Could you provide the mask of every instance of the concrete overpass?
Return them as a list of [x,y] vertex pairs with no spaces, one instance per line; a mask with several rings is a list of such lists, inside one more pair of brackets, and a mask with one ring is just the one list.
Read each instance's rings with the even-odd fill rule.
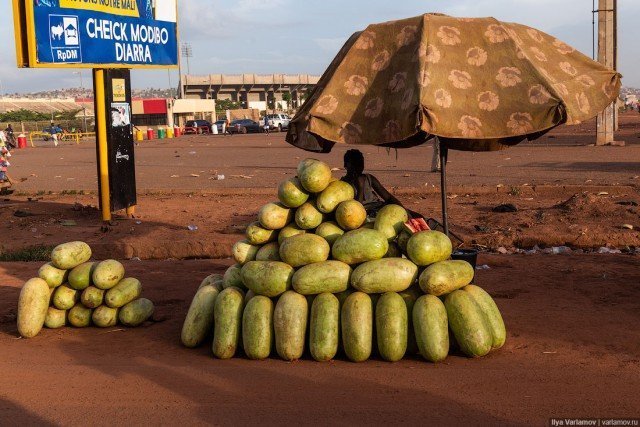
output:
[[[266,75],[248,74],[233,75],[212,74],[204,76],[186,75],[181,76],[181,86],[185,99],[201,99],[230,100],[240,103],[243,108],[255,108],[260,110],[296,108],[302,104],[306,93],[310,92],[318,83],[320,76],[304,74],[297,75],[275,74]],[[291,101],[290,105],[283,98],[283,94],[289,94]]]

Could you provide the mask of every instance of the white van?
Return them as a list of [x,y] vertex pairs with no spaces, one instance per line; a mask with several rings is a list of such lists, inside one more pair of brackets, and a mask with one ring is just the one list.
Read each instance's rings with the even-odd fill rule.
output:
[[[287,114],[281,113],[276,114],[268,114],[267,116],[269,123],[270,129],[276,130],[280,132],[288,129],[291,118]],[[264,127],[264,120],[262,120],[260,124]]]

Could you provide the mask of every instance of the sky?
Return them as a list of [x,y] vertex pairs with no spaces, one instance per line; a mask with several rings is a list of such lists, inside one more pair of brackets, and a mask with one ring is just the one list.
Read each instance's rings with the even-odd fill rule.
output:
[[[591,57],[592,51],[592,0],[278,0],[179,0],[180,41],[192,44],[194,57],[190,61],[190,74],[235,74],[248,73],[321,74],[346,40],[353,32],[363,29],[369,24],[414,16],[429,12],[439,12],[458,17],[477,17],[492,16],[500,20],[525,24],[552,34]],[[0,5],[0,54],[0,93],[28,92],[80,86],[80,76],[72,70],[20,70],[16,68],[11,1],[3,0]],[[619,16],[619,70],[624,76],[623,85],[640,88],[640,43],[636,42],[640,34],[640,0],[618,0]],[[132,85],[136,88],[177,86],[178,72],[133,70]],[[90,69],[83,72],[85,88],[90,86]]]

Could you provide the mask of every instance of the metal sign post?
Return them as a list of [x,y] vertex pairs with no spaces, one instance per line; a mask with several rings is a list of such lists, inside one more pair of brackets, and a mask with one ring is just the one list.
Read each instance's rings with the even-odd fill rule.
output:
[[134,0],[111,2],[68,0],[12,0],[13,5],[17,64],[19,68],[92,68],[94,79],[94,105],[96,114],[97,158],[102,219],[109,222],[113,211],[124,209],[131,215],[136,202],[135,162],[131,115],[130,69],[143,68],[177,68],[179,58],[177,18],[177,0]]
[[111,220],[111,212],[124,209],[131,215],[137,202],[136,191],[134,141],[133,136],[133,126],[131,122],[131,99],[130,70],[113,70],[95,69],[94,74],[94,85],[97,133],[97,142],[96,149],[98,161],[98,169],[100,197],[100,204],[103,220],[107,221]]

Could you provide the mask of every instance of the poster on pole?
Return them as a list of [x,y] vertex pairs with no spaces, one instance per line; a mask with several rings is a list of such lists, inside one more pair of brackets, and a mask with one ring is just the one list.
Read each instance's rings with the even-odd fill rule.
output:
[[17,37],[25,37],[28,54],[28,66],[36,68],[80,68],[160,68],[177,67],[178,60],[177,0],[22,0],[25,4],[20,4],[20,0],[14,0],[14,13],[25,15],[14,19]]

